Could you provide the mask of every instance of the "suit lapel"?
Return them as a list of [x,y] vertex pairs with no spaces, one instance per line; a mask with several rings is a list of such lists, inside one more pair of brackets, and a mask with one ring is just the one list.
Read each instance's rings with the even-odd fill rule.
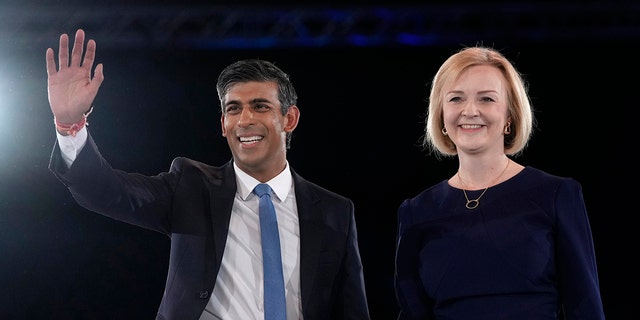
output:
[[213,236],[215,259],[215,266],[216,274],[221,263],[229,228],[231,213],[237,188],[235,174],[231,160],[222,168],[220,176],[214,177],[209,177],[208,182],[209,189],[211,221],[213,230]]

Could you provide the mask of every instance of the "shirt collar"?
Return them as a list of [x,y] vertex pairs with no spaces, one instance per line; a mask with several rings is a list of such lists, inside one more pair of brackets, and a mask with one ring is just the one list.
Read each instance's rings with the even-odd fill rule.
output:
[[[284,201],[291,190],[292,186],[292,177],[288,162],[286,161],[285,169],[279,174],[272,179],[266,182],[272,189],[280,202]],[[233,164],[236,175],[238,189],[237,191],[242,199],[246,200],[252,192],[256,185],[260,183],[260,182],[240,169],[234,161]]]

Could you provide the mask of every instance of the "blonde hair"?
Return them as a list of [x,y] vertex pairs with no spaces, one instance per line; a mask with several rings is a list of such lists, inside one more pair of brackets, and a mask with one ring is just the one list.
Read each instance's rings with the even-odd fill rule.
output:
[[440,67],[433,79],[429,99],[423,147],[434,152],[439,156],[453,156],[458,154],[455,144],[441,131],[444,127],[443,108],[444,88],[456,80],[459,75],[471,66],[487,65],[497,67],[506,79],[507,89],[508,115],[511,119],[511,134],[505,135],[504,146],[504,152],[508,155],[518,155],[524,150],[533,131],[534,123],[533,110],[527,93],[527,89],[523,78],[508,59],[496,49],[479,46],[464,48],[449,57]]

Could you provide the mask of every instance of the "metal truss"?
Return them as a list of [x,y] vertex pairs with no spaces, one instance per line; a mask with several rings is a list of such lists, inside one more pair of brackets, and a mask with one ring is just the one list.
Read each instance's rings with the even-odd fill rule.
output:
[[100,39],[100,47],[130,48],[173,47],[205,49],[225,49],[348,46],[375,47],[418,46],[439,46],[455,44],[472,44],[480,42],[513,41],[534,43],[560,41],[609,41],[639,40],[640,36],[640,4],[614,2],[603,3],[512,3],[450,5],[360,6],[206,6],[131,6],[125,5],[103,6],[78,5],[74,6],[0,6],[0,45],[19,46],[56,46],[59,33],[72,33],[78,28],[84,28],[92,38]]

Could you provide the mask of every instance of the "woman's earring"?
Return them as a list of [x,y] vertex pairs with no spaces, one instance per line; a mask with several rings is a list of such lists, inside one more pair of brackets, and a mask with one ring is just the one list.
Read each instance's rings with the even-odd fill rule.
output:
[[511,122],[507,122],[505,127],[503,131],[504,135],[507,135],[511,133],[511,127],[510,129]]
[[447,130],[445,130],[447,129],[443,127],[441,131],[443,135],[447,136],[448,134]]

